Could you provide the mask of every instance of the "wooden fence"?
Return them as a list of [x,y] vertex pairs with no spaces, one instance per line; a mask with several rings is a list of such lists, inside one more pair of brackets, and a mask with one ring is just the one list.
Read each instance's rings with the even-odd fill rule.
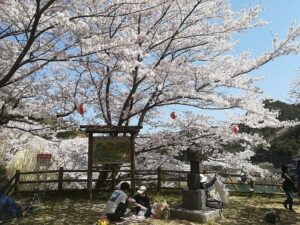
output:
[[[87,170],[69,170],[61,167],[57,170],[22,172],[17,170],[15,174],[10,180],[8,184],[5,188],[5,193],[31,192],[36,188],[48,190],[55,190],[60,193],[65,190],[76,189],[87,189]],[[176,189],[178,190],[187,188],[187,175],[189,171],[183,171],[163,170],[159,168],[156,170],[136,170],[135,177],[136,185],[146,185],[150,189],[155,189],[159,191],[163,189]],[[231,192],[252,192],[274,194],[283,192],[280,184],[273,177],[263,178],[258,176],[254,176],[255,179],[254,186],[246,182],[239,182],[240,174],[219,173],[223,182]],[[130,170],[112,168],[108,169],[98,168],[93,171],[93,187],[100,191],[104,191],[113,190],[118,183],[122,181],[130,181]],[[100,173],[107,173],[108,176],[102,179],[94,176]]]

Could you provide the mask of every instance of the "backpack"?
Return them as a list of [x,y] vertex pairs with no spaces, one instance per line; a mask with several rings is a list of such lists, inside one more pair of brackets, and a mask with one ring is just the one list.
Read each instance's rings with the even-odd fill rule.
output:
[[6,221],[4,220],[10,220],[14,218],[18,218],[22,216],[22,211],[21,207],[17,205],[13,199],[9,196],[5,195],[0,195],[0,220]]
[[206,206],[210,208],[218,209],[222,209],[224,208],[224,204],[223,202],[216,199],[209,197],[211,198],[207,198],[206,202]]
[[277,212],[273,209],[269,209],[265,214],[265,221],[269,223],[276,223],[279,219],[280,221],[280,218]]

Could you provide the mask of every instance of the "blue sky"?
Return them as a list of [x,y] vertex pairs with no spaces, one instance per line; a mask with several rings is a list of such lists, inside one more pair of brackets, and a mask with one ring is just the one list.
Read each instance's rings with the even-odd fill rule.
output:
[[[280,38],[284,37],[289,26],[293,22],[300,24],[300,0],[230,0],[233,9],[247,8],[249,6],[258,4],[262,6],[263,10],[261,14],[261,18],[269,22],[269,24],[252,30],[236,37],[240,40],[240,43],[236,50],[238,52],[244,50],[251,50],[254,55],[258,55],[265,50],[271,49],[271,43],[273,34],[278,34]],[[261,68],[261,69],[254,71],[255,74],[261,74],[265,76],[265,80],[259,83],[258,86],[263,89],[265,95],[269,96],[275,99],[278,99],[282,101],[289,102],[288,93],[288,85],[290,81],[300,75],[300,55],[296,56],[295,55],[281,58],[271,62]]]

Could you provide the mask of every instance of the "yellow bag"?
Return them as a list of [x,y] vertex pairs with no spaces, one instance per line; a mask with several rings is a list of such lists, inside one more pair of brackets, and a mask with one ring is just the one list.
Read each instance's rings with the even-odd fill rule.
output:
[[162,202],[156,203],[153,205],[154,213],[154,218],[161,219],[168,219],[170,217],[170,213],[169,206],[166,201]]
[[109,225],[109,220],[106,218],[101,218],[97,221],[96,225]]

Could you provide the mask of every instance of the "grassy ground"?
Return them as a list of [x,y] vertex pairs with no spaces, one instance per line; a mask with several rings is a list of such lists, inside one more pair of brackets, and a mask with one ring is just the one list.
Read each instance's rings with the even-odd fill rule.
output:
[[[108,196],[107,194],[95,194],[95,199],[91,201],[87,200],[86,196],[78,195],[64,195],[63,197],[55,196],[47,196],[43,198],[41,203],[37,210],[15,221],[10,222],[9,224],[32,225],[52,224],[57,225],[73,224],[76,225],[93,225],[100,217],[105,207],[105,203]],[[270,197],[256,196],[230,196],[230,204],[225,208],[223,217],[206,225],[215,225],[219,224],[226,225],[264,225],[267,223],[263,219],[265,211],[270,208],[278,209],[277,210],[282,220],[276,224],[283,225],[300,225],[300,208],[298,199],[295,199],[295,207],[296,213],[290,212],[288,210],[284,209],[282,203],[284,199],[284,196],[274,196]],[[152,201],[159,201],[166,200],[170,204],[180,202],[180,193],[164,193],[166,192],[158,194],[150,193]],[[156,220],[152,219],[138,224],[169,225],[196,225],[197,223],[180,220],[171,219],[169,220]],[[24,196],[23,196],[17,198],[18,203],[24,201]]]

